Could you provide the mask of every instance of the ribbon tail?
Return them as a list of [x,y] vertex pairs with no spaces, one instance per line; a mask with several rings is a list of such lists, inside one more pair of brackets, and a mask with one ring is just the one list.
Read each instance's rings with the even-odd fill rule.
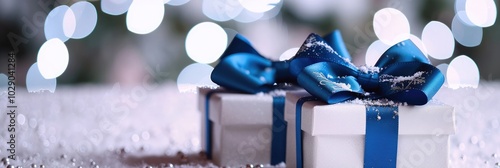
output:
[[360,94],[364,93],[362,88],[353,76],[339,76],[333,71],[338,70],[330,66],[330,64],[326,62],[321,62],[306,67],[298,76],[297,79],[298,84],[306,90],[312,95],[316,96],[326,102],[332,104],[341,102],[352,99],[356,97]]
[[258,53],[251,44],[248,39],[243,36],[239,34],[237,34],[233,39],[226,49],[224,53],[222,54],[221,59],[225,58],[227,56],[238,53],[246,53],[258,55],[262,55]]
[[431,65],[419,62],[404,62],[400,63],[396,63],[385,70],[383,72],[380,76],[380,87],[383,96],[396,101],[405,102],[411,105],[424,105],[436,94],[443,84],[445,79],[444,75],[435,67]]
[[328,44],[342,57],[348,60],[351,60],[351,57],[345,45],[340,31],[338,30],[334,30],[334,31],[322,37],[324,38],[324,39],[327,43]]

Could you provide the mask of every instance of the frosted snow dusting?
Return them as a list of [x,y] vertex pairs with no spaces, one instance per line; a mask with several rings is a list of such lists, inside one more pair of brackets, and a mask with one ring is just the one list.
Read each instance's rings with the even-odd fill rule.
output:
[[360,66],[358,69],[362,72],[367,74],[370,73],[370,74],[379,73],[381,69],[380,67],[373,66],[369,66],[365,65],[364,66]]
[[[393,90],[402,90],[411,89],[412,86],[416,84],[421,84],[426,82],[425,77],[421,76],[426,73],[423,71],[419,71],[409,76],[395,76],[384,74],[380,76],[380,82],[388,82],[392,83],[391,86]],[[405,84],[408,80],[409,82]]]

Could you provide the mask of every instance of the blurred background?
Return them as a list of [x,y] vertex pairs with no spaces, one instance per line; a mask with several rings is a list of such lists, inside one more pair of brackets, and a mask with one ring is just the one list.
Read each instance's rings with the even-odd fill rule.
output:
[[[19,165],[46,163],[48,167],[66,167],[78,165],[107,165],[113,167],[143,167],[147,165],[157,165],[161,162],[179,164],[201,161],[204,166],[206,161],[195,157],[185,161],[183,153],[196,155],[201,148],[201,116],[196,106],[197,94],[182,94],[178,92],[196,92],[196,85],[215,85],[209,77],[220,56],[235,35],[239,33],[247,38],[262,55],[273,60],[285,60],[293,56],[310,33],[324,35],[336,29],[340,30],[347,48],[355,65],[373,65],[386,49],[400,41],[410,39],[427,55],[431,63],[439,68],[446,76],[445,87],[434,97],[456,108],[457,134],[451,137],[450,156],[451,167],[496,167],[500,165],[498,132],[500,128],[499,106],[500,52],[500,33],[496,19],[498,15],[498,1],[492,0],[260,0],[93,0],[86,1],[69,0],[0,0],[0,90],[0,107],[6,107],[8,100],[4,90],[11,74],[8,58],[15,54],[18,113],[18,154],[22,160],[12,164]],[[0,141],[6,142],[8,135],[5,130],[0,136]],[[7,125],[10,121],[8,117],[3,117],[0,125]],[[31,94],[26,92],[48,91],[56,93]],[[1,149],[7,149],[7,143],[0,143]],[[125,163],[113,165],[118,160]]]
[[[145,81],[152,82],[176,82],[187,85],[178,88],[183,92],[192,89],[189,84],[211,84],[208,76],[217,59],[235,34],[239,33],[248,38],[259,52],[266,57],[276,60],[292,56],[296,52],[309,33],[326,34],[335,29],[340,30],[355,65],[373,64],[383,51],[398,40],[410,38],[428,55],[431,62],[442,70],[446,71],[454,58],[464,55],[463,59],[457,60],[453,76],[473,76],[466,79],[455,79],[476,87],[479,79],[493,80],[500,78],[499,56],[500,30],[496,22],[498,2],[491,0],[470,1],[462,0],[348,0],[337,1],[325,0],[265,0],[256,2],[249,0],[162,0],[144,2],[128,0],[92,0],[88,1],[68,0],[0,0],[0,67],[0,73],[7,74],[7,58],[10,52],[15,52],[17,57],[17,86],[31,85],[32,90],[43,88],[53,91],[56,85],[116,83],[131,84]],[[28,71],[36,62],[38,67]],[[6,80],[5,74],[0,79]]]

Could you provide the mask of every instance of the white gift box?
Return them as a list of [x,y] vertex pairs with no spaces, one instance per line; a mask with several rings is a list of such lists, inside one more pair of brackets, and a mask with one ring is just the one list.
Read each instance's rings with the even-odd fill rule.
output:
[[[349,102],[330,105],[320,101],[307,101],[302,106],[301,128],[302,132],[303,167],[342,167],[359,168],[363,167],[366,119],[366,109],[364,104]],[[449,135],[455,132],[454,108],[434,101],[432,101],[422,106],[399,106],[398,114],[399,118],[397,153],[397,167],[402,168],[411,168],[415,167],[430,168],[443,168],[448,167]],[[296,127],[295,123],[296,111],[296,104],[299,98],[310,96],[306,91],[295,91],[286,93],[285,114],[285,119],[287,122],[287,150],[286,161],[287,167],[297,167],[296,156]]]
[[[271,148],[273,120],[273,96],[268,94],[253,94],[223,93],[213,93],[210,97],[209,102],[209,119],[212,124],[211,153],[214,164],[221,166],[236,166],[248,164],[269,164],[271,161]],[[199,89],[198,105],[199,109],[202,114],[201,146],[203,151],[207,151],[206,131],[205,108],[205,104],[207,100],[207,93],[215,90],[212,89]],[[286,126],[284,125],[274,130],[286,133]],[[285,97],[283,92],[281,96]],[[218,89],[216,92],[222,90]],[[284,123],[283,117],[282,122]]]

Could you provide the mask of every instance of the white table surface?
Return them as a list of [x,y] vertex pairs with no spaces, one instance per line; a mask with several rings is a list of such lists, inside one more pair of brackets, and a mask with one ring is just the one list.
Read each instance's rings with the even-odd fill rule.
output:
[[[177,166],[190,167],[208,167],[213,166],[199,154],[200,146],[200,113],[196,108],[196,93],[179,93],[175,84],[164,84],[157,86],[149,86],[121,87],[88,85],[74,86],[59,86],[55,93],[28,93],[23,89],[18,89],[16,95],[17,104],[16,143],[17,160],[10,160],[10,164],[17,166],[29,167],[33,164],[42,165],[49,167],[97,167],[144,167],[170,163]],[[443,87],[434,98],[456,108],[457,133],[451,137],[450,163],[452,167],[493,167],[500,162],[500,86],[500,82],[487,82],[483,81],[477,89],[462,89],[454,90]],[[6,114],[7,97],[4,93],[0,98],[0,110],[3,114],[0,118],[0,156],[4,159],[8,154],[8,136],[7,127],[9,120]]]

